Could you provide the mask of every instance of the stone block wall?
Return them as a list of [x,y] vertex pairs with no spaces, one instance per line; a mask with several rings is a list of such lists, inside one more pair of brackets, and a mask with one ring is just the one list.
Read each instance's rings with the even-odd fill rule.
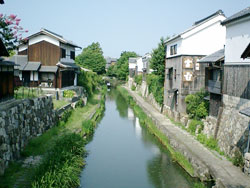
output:
[[244,173],[249,176],[250,176],[250,153],[246,153],[244,157],[245,162],[244,165]]
[[244,99],[243,98],[235,97],[227,95],[223,95],[223,111],[221,117],[221,121],[219,122],[219,126],[217,136],[218,144],[222,151],[231,156],[235,155],[234,154],[235,149],[239,149],[243,153],[246,148],[247,144],[248,128],[248,124],[250,120],[250,118],[238,112],[248,107],[250,107],[250,100]]
[[25,146],[31,138],[35,137],[40,135],[53,126],[57,124],[57,115],[53,108],[52,97],[48,96],[32,99],[15,100],[3,103],[0,104],[0,174],[3,174],[10,161],[20,158],[20,153]]

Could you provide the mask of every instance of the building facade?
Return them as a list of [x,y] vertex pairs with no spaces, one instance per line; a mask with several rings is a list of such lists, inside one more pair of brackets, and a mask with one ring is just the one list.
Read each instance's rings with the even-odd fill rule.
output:
[[80,47],[70,41],[63,38],[63,36],[57,34],[46,29],[41,29],[40,32],[34,34],[28,37],[27,42],[20,44],[18,50],[18,55],[23,56],[27,56],[27,63],[21,71],[21,78],[24,84],[30,86],[38,86],[45,87],[60,88],[77,85],[77,75],[79,68],[75,63],[75,49]]
[[199,64],[198,60],[205,56],[223,48],[225,44],[225,36],[226,32],[225,27],[221,25],[221,22],[226,19],[226,18],[222,11],[220,10],[215,13],[199,21],[195,22],[191,28],[183,32],[178,35],[173,37],[166,41],[166,56],[164,94],[164,107],[168,109],[182,113],[186,113],[185,97],[189,94],[194,93],[205,87],[205,64]]

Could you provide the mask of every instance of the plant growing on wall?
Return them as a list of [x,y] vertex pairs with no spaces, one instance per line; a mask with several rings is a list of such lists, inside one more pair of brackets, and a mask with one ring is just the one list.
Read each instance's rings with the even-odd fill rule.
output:
[[186,105],[186,111],[189,116],[191,119],[195,119],[199,120],[206,117],[208,114],[209,109],[209,105],[208,101],[204,99],[209,94],[203,89],[200,90],[200,91],[194,94],[192,94],[188,95],[185,99]]
[[6,15],[0,14],[0,36],[3,42],[7,49],[10,53],[14,50],[15,50],[19,42],[24,40],[24,41],[28,39],[23,39],[23,33],[27,33],[28,31],[29,30],[24,30],[23,27],[20,26],[20,21],[22,20],[15,15],[13,14],[9,15]]

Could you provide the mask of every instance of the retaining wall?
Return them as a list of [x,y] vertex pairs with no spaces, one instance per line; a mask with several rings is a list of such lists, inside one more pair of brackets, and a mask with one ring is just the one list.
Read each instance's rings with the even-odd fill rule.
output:
[[3,103],[0,104],[0,174],[3,174],[10,161],[15,160],[20,158],[20,154],[23,149],[30,139],[34,137],[39,136],[47,130],[56,125],[57,121],[57,114],[55,110],[53,110],[53,104],[51,95],[43,97],[32,99],[15,100]]

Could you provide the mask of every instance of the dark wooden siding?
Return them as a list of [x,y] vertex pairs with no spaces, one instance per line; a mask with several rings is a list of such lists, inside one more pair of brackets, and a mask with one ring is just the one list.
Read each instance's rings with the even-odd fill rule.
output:
[[27,49],[19,52],[18,51],[18,55],[27,55],[27,51],[28,53]]
[[62,78],[61,76],[61,87],[64,88],[62,87],[72,86],[74,85],[75,73],[76,72],[72,71],[64,70],[66,71],[62,71],[61,74]]
[[0,72],[0,101],[8,98],[13,98],[14,94],[14,72],[12,71],[8,72]]
[[250,99],[250,65],[236,65],[238,66],[232,65],[225,65],[224,68],[224,78],[223,93],[232,96],[239,97],[247,99]]
[[218,116],[219,108],[221,105],[222,107],[222,96],[220,95],[215,94],[211,93],[210,94],[209,109],[209,115],[216,117]]
[[43,65],[50,66],[54,66],[59,62],[60,58],[60,50],[59,46],[57,46],[45,41],[41,41],[41,42],[29,46],[28,51],[28,61],[42,62],[40,63]]

